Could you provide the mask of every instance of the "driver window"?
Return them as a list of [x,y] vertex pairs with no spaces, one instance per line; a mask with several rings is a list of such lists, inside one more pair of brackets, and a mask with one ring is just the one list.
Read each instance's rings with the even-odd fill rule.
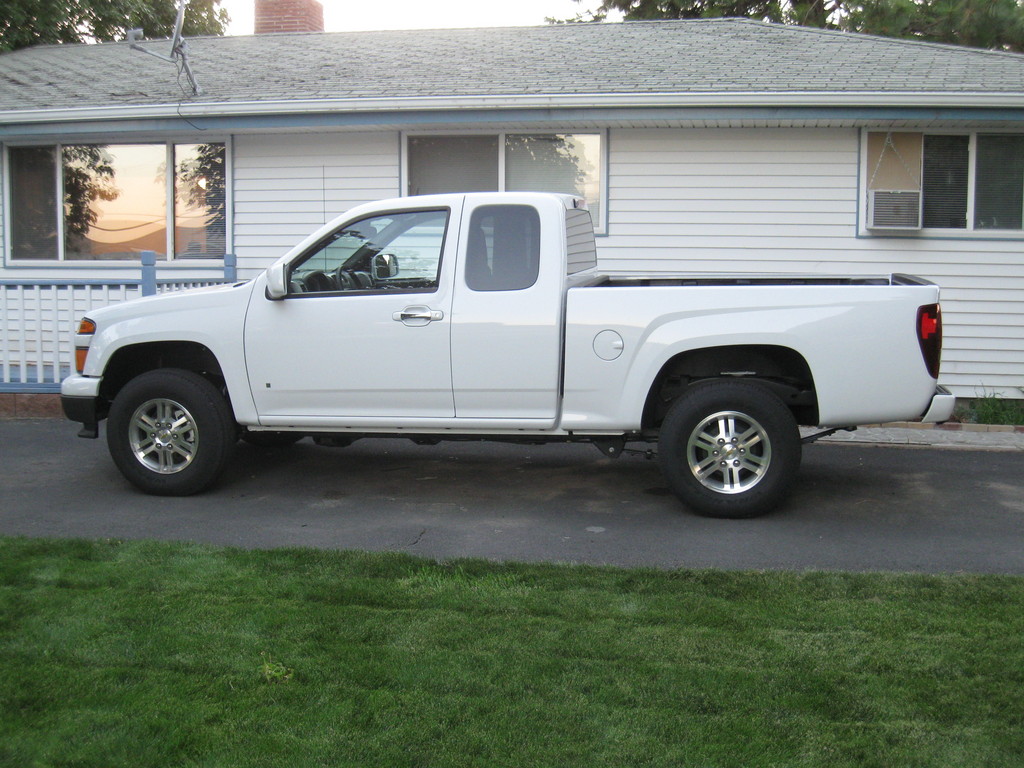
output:
[[448,210],[402,212],[380,215],[347,223],[311,250],[309,254],[293,265],[289,277],[289,295],[296,295],[353,292],[434,292],[438,287],[441,259],[448,216]]

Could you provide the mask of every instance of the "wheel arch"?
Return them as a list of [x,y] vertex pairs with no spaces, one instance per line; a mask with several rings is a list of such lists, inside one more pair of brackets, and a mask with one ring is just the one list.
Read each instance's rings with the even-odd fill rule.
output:
[[104,370],[100,393],[109,403],[127,383],[142,373],[163,368],[176,368],[191,371],[202,376],[219,387],[226,387],[224,372],[218,358],[207,346],[195,341],[153,341],[127,345],[116,350],[111,356]]
[[789,347],[778,345],[749,345],[745,344],[708,347],[685,351],[674,356],[663,364],[648,391],[642,415],[642,428],[657,430],[675,399],[695,383],[716,379],[757,382],[772,390],[790,409],[799,424],[816,424],[818,419],[818,403],[811,369],[803,355]]

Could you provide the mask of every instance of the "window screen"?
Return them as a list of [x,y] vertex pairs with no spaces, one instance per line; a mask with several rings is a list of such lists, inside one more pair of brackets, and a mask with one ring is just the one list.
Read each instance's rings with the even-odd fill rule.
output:
[[1024,224],[1024,135],[978,135],[977,140],[976,193],[975,200],[975,229],[1022,229]]
[[482,192],[498,190],[498,136],[448,136],[444,137],[410,137],[408,145],[409,195],[419,195],[452,192]]
[[24,147],[10,149],[11,229],[12,250],[16,257],[27,259],[58,259],[57,176],[57,158],[55,147]]
[[969,136],[925,135],[924,140],[923,185],[923,227],[966,229],[967,223],[966,215],[968,198]]
[[469,288],[476,291],[506,291],[527,289],[535,283],[539,274],[540,246],[540,216],[533,207],[521,205],[492,205],[478,207],[471,216],[467,249],[466,281]]

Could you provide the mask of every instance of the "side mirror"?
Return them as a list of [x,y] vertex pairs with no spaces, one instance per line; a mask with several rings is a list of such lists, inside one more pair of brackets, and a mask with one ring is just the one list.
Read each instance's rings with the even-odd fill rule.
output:
[[395,255],[388,253],[379,253],[374,256],[372,260],[372,272],[374,280],[384,280],[393,278],[397,276],[399,271],[398,259]]
[[288,286],[286,278],[286,265],[283,263],[276,263],[266,270],[266,294],[269,299],[274,300],[279,300],[287,296],[288,290]]

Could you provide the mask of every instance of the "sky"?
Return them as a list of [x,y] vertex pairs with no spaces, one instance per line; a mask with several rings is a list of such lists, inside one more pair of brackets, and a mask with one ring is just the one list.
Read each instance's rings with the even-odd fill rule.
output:
[[[582,11],[596,8],[601,0],[582,0],[578,3],[571,0],[320,0],[324,8],[325,31],[507,26],[531,26],[544,24],[545,17],[571,18]],[[221,0],[220,6],[227,10],[232,20],[228,30],[228,35],[247,35],[253,33],[253,0]]]

